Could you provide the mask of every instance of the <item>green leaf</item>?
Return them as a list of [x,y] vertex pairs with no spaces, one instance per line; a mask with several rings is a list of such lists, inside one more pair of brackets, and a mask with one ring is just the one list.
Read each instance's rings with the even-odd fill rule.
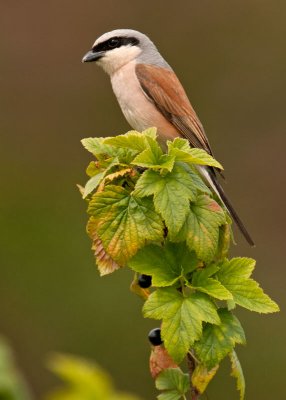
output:
[[195,250],[199,259],[208,262],[212,260],[217,250],[219,234],[219,227],[226,222],[226,217],[223,210],[214,199],[212,199],[206,195],[199,195],[196,201],[191,203],[191,208],[185,222],[180,231],[174,240],[179,241],[186,240],[187,244],[191,250]]
[[56,355],[51,358],[49,365],[51,370],[61,378],[65,382],[65,386],[49,393],[45,399],[48,400],[114,400],[138,400],[137,397],[127,394],[115,391],[110,378],[104,371],[95,364],[76,357],[64,355]]
[[182,396],[175,390],[171,390],[166,392],[165,392],[158,395],[157,398],[159,400],[175,400],[182,399]]
[[180,399],[190,388],[189,375],[182,372],[180,368],[169,368],[162,371],[157,378],[155,383],[158,390],[161,390],[165,392],[158,396],[158,399],[163,400]]
[[196,191],[194,188],[192,177],[179,165],[175,165],[172,172],[162,175],[158,172],[150,170],[144,172],[137,182],[135,189],[135,194],[140,197],[154,195],[154,203],[156,211],[161,214],[165,222],[169,232],[170,238],[176,235],[182,226],[190,209],[189,202],[196,198]]
[[97,157],[101,155],[114,155],[114,151],[112,147],[104,143],[105,139],[103,138],[94,138],[90,137],[81,140],[82,145],[84,146],[86,150],[87,150]]
[[192,384],[192,385],[200,394],[204,393],[208,385],[215,375],[219,367],[219,365],[214,366],[213,368],[209,370],[202,364],[198,364],[195,368],[193,372],[191,380]]
[[223,169],[222,165],[212,157],[209,153],[202,149],[196,148],[190,148],[187,143],[181,141],[187,139],[183,139],[175,140],[177,141],[172,142],[168,142],[168,154],[176,157],[176,161],[180,161],[184,162],[188,164],[195,164],[212,166],[216,168]]
[[235,278],[248,279],[251,275],[255,267],[256,263],[257,262],[253,259],[245,257],[237,257],[230,260],[231,261],[226,260],[220,264],[219,272],[218,274],[219,278],[223,278],[227,275],[230,277]]
[[110,377],[100,368],[96,365],[80,358],[68,355],[56,354],[49,359],[49,366],[52,371],[63,380],[78,387],[86,388],[89,391],[95,390],[95,395],[101,395],[104,397],[112,391],[112,385]]
[[163,320],[161,330],[162,337],[167,351],[176,362],[180,362],[184,357],[195,340],[199,339],[202,333],[202,322],[204,321],[213,324],[219,324],[220,322],[215,306],[207,296],[201,293],[192,293],[188,295],[184,295],[173,288],[166,288],[162,289],[158,289],[150,295],[143,307],[143,312],[145,317]]
[[185,276],[196,268],[198,264],[197,258],[194,252],[190,252],[184,242],[182,243],[176,244],[168,242],[164,247],[153,244],[146,246],[137,252],[135,256],[128,262],[128,266],[137,272],[152,276],[152,285],[158,287],[171,286],[182,277]]
[[[117,156],[113,158],[111,158],[99,161],[93,164],[90,164],[88,168],[87,173],[93,172],[90,179],[86,184],[84,189],[83,198],[86,198],[91,192],[95,190],[102,181],[107,179],[111,181],[117,177],[122,176],[129,172],[131,172],[131,168],[126,168],[126,164],[120,162]],[[96,171],[95,166],[99,166]]]
[[155,127],[151,127],[146,129],[141,133],[143,134],[150,137],[155,140],[156,140],[157,136],[157,128]]
[[193,182],[194,188],[195,188],[199,191],[205,194],[212,195],[212,193],[211,191],[204,182],[201,177],[196,167],[192,167],[184,163],[175,162],[177,163],[175,164],[182,165],[183,167],[188,173],[191,177]]
[[86,138],[81,141],[84,147],[94,155],[99,161],[105,161],[108,157],[110,162],[111,162],[110,158],[116,159],[118,162],[123,163],[129,164],[133,159],[137,153],[136,151],[130,148],[117,148],[104,142],[110,138]]
[[245,381],[243,371],[239,360],[235,351],[233,349],[229,354],[229,355],[231,362],[231,376],[233,376],[237,381],[237,389],[240,393],[240,400],[244,400],[245,394]]
[[104,140],[104,144],[110,145],[119,148],[126,148],[134,150],[138,153],[143,151],[148,148],[149,148],[148,142],[144,133],[142,133],[135,131],[130,131],[125,134],[121,135],[118,135],[114,137],[109,137],[105,139]]
[[83,198],[85,198],[94,190],[95,190],[100,183],[103,179],[105,174],[105,170],[104,172],[101,172],[96,175],[95,175],[89,179],[84,188]]
[[149,148],[134,158],[132,164],[140,167],[154,169],[165,169],[169,171],[172,171],[174,164],[175,158],[171,156],[165,155],[161,155],[160,157],[156,158],[154,154],[150,148]]
[[171,141],[167,141],[167,145],[168,149],[169,152],[174,149],[179,149],[183,151],[187,152],[191,149],[189,141],[187,139],[183,139],[183,138],[178,137]]
[[104,191],[94,194],[89,204],[88,211],[93,217],[94,226],[106,252],[120,265],[125,265],[128,260],[142,247],[146,244],[146,241],[161,241],[163,238],[163,224],[159,216],[155,212],[152,200],[148,198],[141,199],[131,194],[124,188],[112,185],[105,187]]
[[227,299],[227,309],[230,311],[236,308],[236,305],[233,299],[229,299],[228,301]]
[[99,166],[99,162],[97,161],[91,161],[86,169],[86,173],[89,177],[93,177],[94,176],[100,172],[102,171],[101,166]]
[[232,223],[228,223],[220,227],[219,236],[218,248],[216,256],[217,261],[218,260],[222,260],[226,257],[228,253],[232,235],[231,224]]
[[231,293],[235,303],[252,311],[255,311],[261,313],[270,313],[279,311],[278,305],[265,294],[257,282],[249,278],[255,266],[255,260],[248,258],[234,258],[229,261],[227,260],[223,262],[217,275],[219,280]]
[[134,158],[132,164],[145,168],[158,169],[164,169],[168,171],[172,171],[174,165],[175,157],[170,155],[164,154],[161,148],[155,139],[150,136],[145,136],[146,145],[144,150]]
[[216,279],[209,277],[220,269],[216,266],[210,266],[194,273],[192,280],[191,287],[195,289],[208,294],[213,297],[221,300],[225,300],[232,299],[232,294]]
[[14,357],[10,348],[4,339],[0,336],[0,396],[1,400],[31,400],[32,396],[25,381],[22,376],[14,362]]
[[243,329],[239,321],[231,312],[226,309],[219,309],[218,312],[221,322],[219,325],[208,324],[204,327],[203,334],[200,340],[195,343],[194,346],[196,353],[202,363],[209,369],[215,367],[234,347],[236,343],[245,344],[245,337]]

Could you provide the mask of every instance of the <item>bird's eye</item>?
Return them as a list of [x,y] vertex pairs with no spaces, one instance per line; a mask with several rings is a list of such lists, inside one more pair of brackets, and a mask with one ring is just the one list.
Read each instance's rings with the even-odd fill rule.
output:
[[119,39],[117,38],[112,38],[108,40],[108,47],[112,49],[113,48],[117,47],[119,43]]

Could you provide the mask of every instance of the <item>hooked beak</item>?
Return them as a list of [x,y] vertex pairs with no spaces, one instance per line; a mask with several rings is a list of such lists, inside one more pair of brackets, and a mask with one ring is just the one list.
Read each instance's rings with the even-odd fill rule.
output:
[[105,52],[99,51],[100,52],[95,52],[92,50],[88,52],[87,52],[83,58],[82,61],[83,63],[88,62],[93,62],[98,60],[103,57],[104,53]]

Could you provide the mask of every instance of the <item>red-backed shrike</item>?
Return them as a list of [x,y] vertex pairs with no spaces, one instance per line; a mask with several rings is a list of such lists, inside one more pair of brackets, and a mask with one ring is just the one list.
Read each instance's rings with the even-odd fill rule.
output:
[[[203,127],[190,102],[181,84],[173,70],[160,54],[154,44],[146,35],[134,30],[126,29],[119,29],[104,34],[97,39],[91,49],[83,58],[82,62],[95,62],[100,66],[110,75],[112,87],[124,115],[133,129],[141,131],[153,126],[157,128],[159,137],[163,141],[180,136],[187,139],[192,147],[202,148],[212,155],[212,151]],[[220,198],[250,245],[254,245],[253,241],[224,192],[217,178],[215,169],[208,167],[200,167],[200,171],[208,183]]]

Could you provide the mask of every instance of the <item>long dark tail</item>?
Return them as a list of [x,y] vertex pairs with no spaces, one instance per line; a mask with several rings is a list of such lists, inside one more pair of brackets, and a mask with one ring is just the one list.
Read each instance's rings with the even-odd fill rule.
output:
[[250,246],[255,246],[255,244],[251,237],[242,221],[239,217],[237,213],[225,193],[222,187],[218,181],[214,170],[213,170],[209,168],[206,170],[206,168],[203,174],[204,176],[208,175],[209,179],[208,180],[210,184],[212,184],[213,187],[221,199],[225,206],[229,212],[232,218],[235,222],[241,232]]

